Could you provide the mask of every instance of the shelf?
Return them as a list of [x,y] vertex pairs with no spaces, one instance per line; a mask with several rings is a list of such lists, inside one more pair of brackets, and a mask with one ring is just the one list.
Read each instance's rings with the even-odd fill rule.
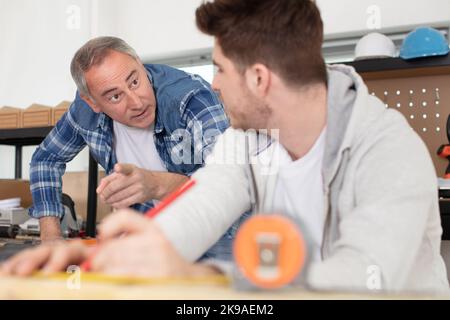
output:
[[3,145],[23,146],[30,145],[35,145],[40,144],[43,140],[54,127],[37,127],[35,128],[30,128],[8,129],[0,129],[0,144]]
[[411,69],[424,68],[441,67],[450,66],[450,55],[445,56],[433,57],[422,58],[410,60],[404,60],[400,58],[389,58],[379,59],[361,60],[341,63],[348,65],[353,66],[358,73],[377,72],[383,71],[400,70]]
[[[15,146],[15,178],[18,179],[22,178],[22,173],[21,169],[22,165],[22,146],[38,145],[43,141],[53,128],[54,127],[37,127],[35,128],[3,129],[0,129],[0,145],[10,145]],[[89,175],[88,182],[87,225],[86,230],[88,236],[95,237],[96,227],[96,209],[97,199],[95,190],[97,185],[98,175],[98,165],[90,152],[89,157]]]

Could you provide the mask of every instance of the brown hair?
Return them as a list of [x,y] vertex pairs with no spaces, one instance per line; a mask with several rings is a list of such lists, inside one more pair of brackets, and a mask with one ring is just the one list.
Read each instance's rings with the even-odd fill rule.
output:
[[198,28],[204,33],[215,37],[220,45],[224,54],[235,63],[242,71],[247,67],[257,63],[262,63],[273,70],[289,84],[301,86],[316,83],[327,83],[326,67],[321,51],[323,39],[323,24],[319,10],[314,1],[310,0],[215,0],[211,2],[204,2],[196,11],[196,20]]

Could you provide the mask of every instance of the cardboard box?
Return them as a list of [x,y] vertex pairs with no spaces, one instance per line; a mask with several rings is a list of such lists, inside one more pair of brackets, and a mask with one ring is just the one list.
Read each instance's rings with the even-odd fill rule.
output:
[[72,102],[67,101],[63,101],[53,108],[52,113],[53,113],[52,120],[53,125],[57,125],[56,124],[61,118],[65,112],[67,112]]
[[22,109],[18,108],[5,106],[5,107],[0,108],[0,129],[12,129],[21,128],[22,126]]
[[33,104],[25,110],[22,114],[22,128],[33,127],[47,127],[53,125],[52,116],[52,107],[37,104]]
[[21,198],[21,206],[28,209],[32,204],[32,200],[29,181],[25,180],[4,179],[0,179],[0,200],[19,197]]

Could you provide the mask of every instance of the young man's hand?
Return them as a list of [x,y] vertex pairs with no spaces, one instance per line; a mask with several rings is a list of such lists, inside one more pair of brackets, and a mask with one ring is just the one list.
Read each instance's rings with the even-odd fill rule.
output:
[[83,262],[89,255],[93,249],[86,246],[79,240],[74,240],[69,242],[60,241],[58,242],[43,244],[35,248],[25,250],[17,254],[2,264],[0,266],[0,276],[30,276],[36,271],[41,270],[45,273],[52,273],[65,270],[70,265],[77,265]]
[[97,193],[102,201],[116,209],[125,208],[137,203],[141,203],[155,199],[160,200],[169,193],[188,179],[188,177],[177,174],[165,172],[155,172],[142,169],[130,164],[116,164],[114,168],[114,173],[102,179],[97,189]]
[[180,255],[166,238],[163,233],[153,221],[141,215],[130,210],[121,210],[105,219],[99,228],[99,235],[102,245],[92,262],[92,271],[113,274],[147,277],[192,276],[214,274],[218,272],[214,269],[204,265],[190,263]]
[[128,210],[121,210],[105,219],[99,228],[99,247],[88,247],[78,240],[66,242],[62,241],[44,245],[23,251],[0,265],[0,275],[28,276],[41,269],[47,273],[62,271],[70,265],[80,265],[95,252],[95,256],[91,262],[91,271],[109,274],[148,277],[176,277],[212,275],[220,273],[214,268],[206,265],[190,263],[179,254],[154,222],[138,213]]

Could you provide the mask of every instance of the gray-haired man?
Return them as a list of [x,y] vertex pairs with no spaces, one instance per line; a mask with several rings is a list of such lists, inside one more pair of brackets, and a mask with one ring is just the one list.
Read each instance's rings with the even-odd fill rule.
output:
[[121,39],[110,37],[101,37],[89,41],[76,52],[71,64],[71,72],[78,89],[76,97],[69,110],[35,152],[31,162],[31,189],[34,202],[29,214],[40,219],[42,240],[54,240],[61,236],[59,221],[64,212],[61,202],[61,178],[64,173],[66,164],[86,146],[97,161],[105,169],[108,176],[101,181],[97,191],[103,201],[115,208],[133,207],[142,212],[153,206],[153,200],[159,200],[185,181],[194,172],[203,165],[204,156],[210,151],[216,136],[223,132],[229,124],[220,101],[207,82],[201,78],[164,65],[143,64],[133,49]]

